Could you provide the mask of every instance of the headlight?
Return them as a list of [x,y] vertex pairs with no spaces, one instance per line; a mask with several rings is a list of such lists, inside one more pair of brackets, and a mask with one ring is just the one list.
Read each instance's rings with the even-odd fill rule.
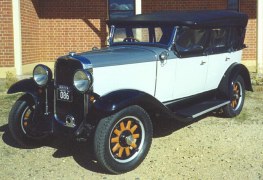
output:
[[90,89],[92,85],[93,81],[93,78],[90,72],[85,70],[77,70],[74,75],[73,82],[74,85],[76,89],[82,93],[84,93]]
[[51,71],[47,66],[39,64],[39,65],[36,66],[33,71],[33,78],[37,85],[42,86],[40,87],[47,85],[47,83],[51,80],[52,76],[52,72]]

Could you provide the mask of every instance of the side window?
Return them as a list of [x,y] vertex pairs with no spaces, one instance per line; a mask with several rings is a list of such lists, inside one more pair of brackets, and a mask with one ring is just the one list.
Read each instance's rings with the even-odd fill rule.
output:
[[240,27],[235,27],[231,28],[231,35],[229,43],[230,41],[230,45],[229,45],[232,50],[238,50],[242,48],[243,44],[243,39],[244,29]]
[[237,11],[241,10],[240,9],[240,0],[228,0],[227,3],[227,9]]
[[176,43],[175,47],[178,53],[182,55],[189,53],[189,54],[194,55],[202,54],[203,52],[204,47],[206,46],[206,42],[208,33],[208,31],[204,29],[194,29],[187,27],[183,27],[179,29],[176,38]]
[[133,36],[132,37],[140,41],[141,42],[149,42],[149,29],[147,28],[133,28],[132,31]]
[[154,27],[155,34],[156,42],[160,42],[161,39],[163,35],[162,29],[160,27],[156,27],[155,29]]
[[114,37],[113,41],[116,42],[123,42],[123,38],[124,40],[127,36],[126,35],[126,29],[124,28],[116,28],[115,30]]
[[216,29],[212,29],[211,32],[209,47],[212,49],[213,53],[219,53],[227,51],[228,47],[229,30],[229,28],[214,28]]
[[115,19],[125,17],[131,16],[135,15],[135,0],[108,0],[108,9],[109,19]]

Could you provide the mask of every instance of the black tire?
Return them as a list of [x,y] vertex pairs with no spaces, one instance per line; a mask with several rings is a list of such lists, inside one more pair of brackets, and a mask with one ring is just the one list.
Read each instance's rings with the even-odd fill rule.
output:
[[236,76],[238,77],[234,80],[232,80],[230,86],[229,90],[230,98],[230,104],[227,105],[223,107],[224,116],[229,118],[234,117],[240,114],[242,110],[244,104],[245,96],[245,86],[244,81],[242,77],[243,76]]
[[16,141],[19,145],[25,148],[32,148],[41,146],[47,138],[49,134],[44,134],[40,132],[35,132],[34,129],[35,121],[34,123],[33,116],[35,104],[31,96],[26,94],[25,94],[18,99],[13,106],[9,114],[9,117],[8,124],[11,134]]
[[105,170],[111,173],[115,174],[124,173],[132,170],[139,166],[146,156],[150,148],[152,140],[153,132],[152,124],[151,120],[149,116],[144,109],[139,106],[135,105],[126,108],[122,110],[111,116],[105,118],[100,121],[95,132],[94,145],[95,154],[98,161]]

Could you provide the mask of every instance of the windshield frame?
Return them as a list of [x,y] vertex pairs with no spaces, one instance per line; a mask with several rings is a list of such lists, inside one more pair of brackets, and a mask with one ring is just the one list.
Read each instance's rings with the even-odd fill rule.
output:
[[[111,25],[110,28],[109,38],[108,43],[109,41],[109,46],[117,46],[130,45],[147,46],[161,47],[162,48],[171,49],[174,43],[174,38],[176,34],[177,28],[176,26],[171,25],[170,28],[172,28],[172,33],[170,34],[170,38],[168,44],[164,44],[156,42],[156,38],[157,37],[152,38],[155,40],[155,42],[114,42],[114,36],[117,28],[145,28],[152,29],[152,30],[154,33],[151,35],[155,36],[154,27],[155,28],[161,27],[164,25],[119,25],[116,27],[115,25]],[[152,33],[149,33],[149,37],[150,35]]]

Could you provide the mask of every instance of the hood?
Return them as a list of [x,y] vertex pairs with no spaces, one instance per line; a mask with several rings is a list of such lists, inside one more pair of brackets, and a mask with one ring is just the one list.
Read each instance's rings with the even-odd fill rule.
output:
[[113,46],[115,47],[110,47],[98,50],[95,50],[78,54],[78,56],[82,56],[90,61],[93,67],[100,67],[111,66],[129,64],[148,62],[157,60],[160,53],[166,50],[162,48],[149,47],[143,46]]

